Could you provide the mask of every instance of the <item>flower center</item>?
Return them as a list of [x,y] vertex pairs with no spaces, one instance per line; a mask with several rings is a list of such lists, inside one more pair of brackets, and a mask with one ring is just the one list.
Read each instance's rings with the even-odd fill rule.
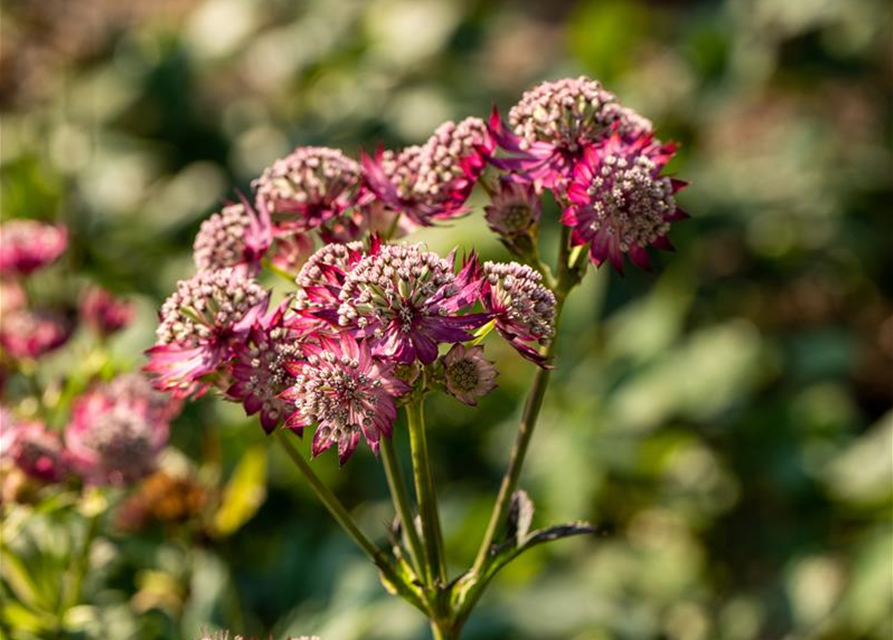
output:
[[472,391],[477,387],[479,380],[479,374],[478,369],[474,362],[468,359],[463,359],[448,366],[446,372],[447,376],[454,387],[462,391]]

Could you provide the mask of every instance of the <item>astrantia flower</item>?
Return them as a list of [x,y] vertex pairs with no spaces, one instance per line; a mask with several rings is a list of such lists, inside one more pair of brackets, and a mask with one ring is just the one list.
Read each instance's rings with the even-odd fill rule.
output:
[[687,183],[659,175],[676,150],[672,144],[661,144],[648,134],[628,143],[615,134],[604,144],[587,148],[583,161],[577,167],[568,195],[572,204],[564,213],[562,222],[573,228],[571,239],[573,245],[589,244],[591,261],[598,266],[608,259],[618,272],[622,272],[624,253],[639,267],[649,269],[649,260],[645,247],[650,246],[668,250],[673,248],[667,237],[671,222],[689,217],[677,206],[674,194]]
[[168,434],[168,422],[153,420],[145,402],[111,397],[105,390],[97,389],[77,398],[73,404],[72,419],[65,432],[65,441],[73,469],[89,483],[97,485],[120,485],[129,484],[146,476],[154,470],[158,454],[167,442]]
[[307,231],[318,228],[332,220],[335,224],[348,208],[354,206],[361,183],[361,170],[359,164],[345,155],[339,150],[323,147],[298,147],[289,155],[274,162],[253,184],[259,206],[266,207],[277,230]]
[[188,280],[180,281],[176,292],[167,299],[161,309],[156,345],[148,351],[151,360],[144,370],[154,375],[156,386],[182,397],[204,389],[199,379],[214,371],[232,356],[232,343],[248,333],[256,318],[265,312],[270,294],[255,281],[248,279],[235,270],[228,268],[217,271],[200,273]]
[[68,340],[73,330],[73,325],[69,318],[63,314],[47,310],[38,310],[20,309],[4,315],[0,328],[0,343],[5,351],[15,358],[38,358],[64,345]]
[[133,320],[135,309],[132,303],[117,298],[103,288],[96,286],[92,286],[86,291],[81,300],[80,309],[80,316],[84,322],[102,336],[108,336],[127,326]]
[[515,263],[501,263],[485,262],[482,268],[484,281],[482,297],[485,309],[496,319],[495,328],[522,356],[542,366],[546,361],[530,344],[544,344],[554,335],[555,301],[554,294],[542,284],[542,275],[526,265]]
[[150,421],[170,423],[182,410],[182,401],[155,389],[148,378],[143,373],[135,372],[120,374],[103,385],[105,395],[122,402],[140,405]]
[[417,359],[428,365],[437,358],[438,344],[463,342],[472,339],[467,330],[476,328],[487,322],[488,316],[481,314],[459,315],[476,297],[467,294],[465,273],[454,275],[452,257],[444,259],[433,253],[424,251],[421,245],[400,246],[383,245],[359,262],[347,276],[340,294],[339,323],[346,327],[355,327],[373,343],[373,354],[408,364]]
[[312,442],[312,452],[315,457],[337,442],[340,465],[344,464],[357,447],[361,433],[373,451],[377,453],[381,437],[390,437],[397,412],[394,399],[408,391],[410,387],[396,378],[393,364],[373,357],[366,342],[359,342],[347,332],[342,332],[337,339],[321,337],[304,345],[305,359],[290,364],[289,369],[295,377],[294,384],[282,394],[283,398],[294,404],[295,410],[285,424],[300,434],[306,426],[318,423]]
[[244,343],[239,349],[230,370],[234,381],[227,391],[228,396],[242,403],[248,416],[260,413],[260,423],[268,434],[285,419],[291,411],[289,403],[278,396],[295,381],[285,364],[299,360],[302,356],[299,340],[303,334],[294,324],[290,325],[286,317],[286,305],[282,305],[271,313],[255,322]]
[[17,422],[7,413],[3,418],[3,447],[2,456],[10,460],[28,476],[44,482],[54,483],[63,480],[67,472],[67,462],[61,440],[57,432],[48,430],[42,422],[36,421]]
[[298,287],[294,300],[293,307],[303,314],[321,319],[332,324],[337,324],[341,290],[350,271],[360,262],[364,255],[362,242],[355,242],[346,244],[337,243],[325,245],[311,256],[303,266],[296,279]]
[[367,184],[381,201],[394,210],[402,213],[415,223],[430,226],[434,221],[453,218],[468,213],[465,204],[495,147],[486,124],[480,118],[467,118],[459,123],[449,121],[441,125],[424,145],[407,147],[398,153],[379,150],[374,159],[364,156],[362,160]]
[[32,220],[19,219],[10,221],[0,225],[0,274],[28,274],[55,261],[67,248],[68,236],[66,227],[47,224]]
[[483,347],[479,345],[468,347],[462,344],[455,344],[443,358],[443,371],[446,390],[457,399],[466,404],[473,406],[477,405],[477,399],[487,394],[496,387],[495,379],[498,373],[492,363],[484,358]]
[[198,271],[213,271],[228,267],[236,267],[244,269],[250,274],[255,273],[260,261],[272,242],[272,234],[269,217],[263,209],[257,213],[244,202],[225,206],[221,212],[214,214],[202,223],[193,245],[193,258]]
[[505,237],[510,237],[525,233],[540,221],[541,206],[540,199],[532,184],[511,180],[500,180],[499,190],[493,195],[490,205],[485,206],[485,217],[490,228],[499,235]]
[[550,189],[561,188],[572,177],[574,168],[581,158],[585,147],[602,141],[615,132],[625,137],[639,135],[651,130],[651,123],[632,111],[617,104],[615,95],[603,89],[600,82],[584,77],[542,83],[525,93],[520,102],[509,112],[510,131],[506,129],[495,109],[490,121],[491,131],[501,147],[512,155],[494,162],[497,166],[517,172],[529,179]]

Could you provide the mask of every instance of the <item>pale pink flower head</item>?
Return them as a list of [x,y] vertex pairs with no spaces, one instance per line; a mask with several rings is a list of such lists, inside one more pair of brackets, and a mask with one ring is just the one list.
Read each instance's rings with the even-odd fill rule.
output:
[[313,254],[302,267],[296,279],[298,287],[292,307],[305,316],[319,319],[334,325],[338,325],[338,308],[340,304],[340,293],[348,275],[364,257],[364,246],[359,241],[345,244],[336,243],[325,245]]
[[4,317],[8,314],[17,311],[26,307],[28,303],[28,298],[26,293],[19,281],[12,279],[0,279],[0,318]]
[[125,403],[138,404],[142,407],[150,421],[164,423],[170,423],[180,412],[182,408],[182,400],[171,396],[167,393],[156,390],[147,376],[140,372],[129,372],[118,375],[103,385],[104,394]]
[[68,234],[65,226],[48,224],[33,220],[15,219],[0,225],[0,274],[25,275],[52,263],[66,250],[68,242]]
[[575,167],[587,146],[601,142],[615,132],[625,137],[638,135],[651,131],[651,123],[631,110],[618,104],[614,95],[604,89],[600,82],[584,77],[544,82],[526,92],[509,113],[510,130],[506,128],[495,109],[490,121],[491,132],[501,147],[512,155],[493,162],[499,167],[517,172],[522,176],[549,189],[562,189],[571,178]]
[[397,412],[395,399],[409,390],[409,386],[396,377],[393,364],[374,357],[365,341],[358,342],[349,332],[343,332],[336,338],[320,337],[304,344],[304,359],[288,365],[295,378],[293,386],[283,393],[282,397],[293,404],[295,409],[285,425],[300,434],[306,426],[317,424],[312,443],[312,452],[315,457],[337,443],[340,464],[344,464],[353,453],[362,435],[372,450],[377,453],[381,437],[390,437]]
[[88,392],[75,400],[72,406],[72,418],[65,432],[65,441],[72,467],[89,485],[128,485],[150,474],[156,467],[157,456],[167,442],[169,429],[168,421],[158,420],[150,409],[148,400],[139,398],[121,398],[111,396],[106,388],[99,388]]
[[312,147],[297,147],[290,155],[274,162],[252,185],[255,191],[258,206],[267,210],[277,231],[289,230],[303,232],[317,228],[324,237],[329,233],[345,232],[341,225],[352,225],[352,217],[348,215],[348,210],[355,206],[361,187],[361,170],[359,164],[336,148]]
[[68,315],[50,310],[19,309],[4,315],[0,324],[0,344],[8,354],[17,359],[35,359],[63,346],[71,336],[74,326]]
[[83,322],[92,328],[101,336],[109,336],[129,325],[135,314],[135,307],[128,301],[117,298],[105,289],[97,286],[90,286],[81,298],[80,307],[80,315]]
[[451,219],[469,213],[465,204],[496,146],[485,123],[482,119],[470,117],[457,123],[449,121],[441,125],[424,145],[408,147],[397,153],[379,150],[373,159],[364,155],[362,160],[366,183],[380,201],[393,210],[401,213],[418,225],[429,226],[439,220]]
[[50,430],[40,421],[17,421],[5,410],[2,419],[2,457],[12,461],[20,470],[30,477],[48,483],[61,482],[67,476],[68,466],[63,444],[58,433]]
[[474,407],[477,403],[477,399],[486,395],[496,387],[495,379],[498,373],[492,362],[485,359],[483,352],[483,346],[479,345],[468,347],[462,344],[455,344],[446,355],[442,358],[444,381],[447,392],[464,403]]
[[597,267],[608,260],[621,274],[625,255],[637,266],[649,270],[648,245],[669,251],[673,248],[667,236],[671,223],[689,217],[676,204],[675,193],[687,184],[659,174],[675,153],[675,145],[661,144],[648,134],[627,142],[615,134],[603,144],[587,148],[582,162],[578,165],[567,193],[571,204],[565,211],[561,222],[573,229],[571,239],[573,245],[589,245],[590,258]]
[[485,206],[485,217],[490,228],[502,237],[509,238],[528,233],[532,227],[539,223],[541,212],[540,198],[532,184],[515,180],[503,179],[491,200],[491,204]]
[[344,327],[355,328],[371,342],[374,354],[406,365],[418,360],[427,365],[437,358],[438,344],[464,342],[472,339],[469,331],[486,323],[489,318],[483,314],[464,314],[477,296],[477,290],[468,291],[475,286],[466,278],[471,269],[465,269],[458,275],[454,273],[454,260],[452,255],[445,259],[416,245],[379,245],[359,262],[347,276],[340,293],[339,324]]
[[279,396],[293,383],[294,379],[285,364],[302,359],[300,339],[305,335],[302,324],[289,319],[286,314],[288,302],[286,301],[269,314],[255,321],[243,344],[239,347],[230,370],[234,382],[227,391],[228,397],[242,403],[247,415],[260,414],[261,427],[269,434],[288,417],[292,410],[288,402]]
[[532,345],[545,344],[554,335],[555,307],[556,302],[553,292],[543,285],[541,274],[528,266],[513,262],[509,263],[484,262],[482,269],[483,285],[482,299],[485,308],[496,321],[495,328],[523,357],[541,366],[545,365],[545,360]]
[[144,369],[154,377],[156,387],[181,397],[203,392],[207,387],[202,378],[215,371],[232,357],[234,344],[246,335],[256,319],[266,311],[270,294],[259,284],[236,270],[229,268],[217,271],[200,273],[188,280],[180,281],[176,292],[167,299],[159,312],[160,324],[158,328],[156,345],[147,352],[151,359]]
[[254,211],[245,201],[228,205],[202,223],[193,245],[193,258],[198,271],[214,271],[229,267],[245,270],[247,274],[251,275],[257,272],[261,260],[273,240],[271,225],[266,211],[261,207],[259,212]]

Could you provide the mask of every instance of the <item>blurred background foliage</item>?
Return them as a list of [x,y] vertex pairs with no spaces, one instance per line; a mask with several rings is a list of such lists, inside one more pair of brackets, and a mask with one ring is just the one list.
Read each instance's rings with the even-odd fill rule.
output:
[[[598,79],[683,147],[672,169],[693,183],[681,199],[694,218],[673,231],[677,250],[654,275],[591,273],[567,310],[555,374],[522,483],[538,503],[537,523],[588,518],[606,531],[600,538],[572,540],[534,551],[500,577],[467,628],[468,640],[630,640],[887,639],[893,635],[893,302],[890,7],[884,0],[553,0],[549,2],[478,0],[4,0],[1,10],[2,216],[64,220],[74,231],[68,267],[141,302],[141,319],[115,341],[120,361],[137,366],[152,340],[155,307],[191,267],[191,241],[200,221],[296,144],[319,144],[357,150],[422,141],[444,119],[486,114],[494,101],[506,111],[526,88],[541,80],[584,73]],[[265,437],[238,407],[208,399],[190,407],[174,427],[174,443],[195,460],[216,455],[258,503],[257,474],[269,476],[266,499],[253,519],[251,504],[215,516],[229,538],[159,530],[110,540],[93,556],[91,604],[100,605],[93,631],[106,640],[191,639],[200,627],[228,626],[258,635],[313,632],[329,640],[426,639],[425,621],[404,603],[383,594],[374,571],[339,532],[277,450],[270,449],[268,470],[257,452]],[[428,424],[454,567],[470,563],[503,469],[532,366],[499,350],[500,386],[475,412],[446,397],[430,400]],[[372,455],[359,455],[341,472],[329,455],[313,463],[381,541],[392,513],[383,476]],[[479,212],[447,229],[422,235],[434,248],[475,245],[487,258],[504,256]]]

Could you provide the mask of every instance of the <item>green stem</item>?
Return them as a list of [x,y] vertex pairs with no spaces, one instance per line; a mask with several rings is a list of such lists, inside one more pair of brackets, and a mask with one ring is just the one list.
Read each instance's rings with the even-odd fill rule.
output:
[[412,455],[412,462],[415,486],[423,528],[425,546],[431,574],[441,585],[445,585],[447,581],[446,567],[441,527],[433,484],[433,478],[430,467],[425,431],[423,401],[422,397],[414,397],[406,406]]
[[69,609],[79,604],[81,600],[83,583],[89,567],[90,552],[94,541],[99,531],[99,522],[101,514],[97,513],[89,516],[87,520],[87,527],[85,533],[85,538],[79,554],[74,560],[72,569],[71,580],[65,592],[60,613],[64,614]]
[[377,566],[381,563],[388,564],[383,558],[381,552],[375,545],[361,530],[353,518],[341,502],[316,474],[300,452],[293,445],[284,431],[277,431],[276,434],[282,447],[308,482],[315,493],[330,513],[345,531]]
[[390,438],[383,438],[381,445],[382,460],[388,483],[396,511],[400,518],[407,540],[412,561],[417,575],[422,576],[426,583],[430,583],[430,577],[422,544],[415,523],[411,506],[393,442],[394,435]]
[[[532,436],[537,422],[551,374],[551,369],[539,368],[527,397],[507,470],[502,480],[497,498],[485,534],[474,563],[472,573],[480,575],[488,557],[496,536],[504,522],[508,512],[512,495],[516,489]],[[568,263],[570,254],[568,227],[562,227],[560,242],[557,273],[557,280],[548,272],[543,274],[553,285],[557,285],[554,323],[555,335],[549,344],[542,350],[542,354],[548,359],[554,356],[561,313],[568,293],[577,282],[576,275]]]
[[431,625],[432,633],[434,640],[460,640],[461,630],[452,624],[448,625],[442,625],[432,620]]
[[362,531],[342,503],[322,481],[316,474],[300,452],[293,445],[284,431],[276,431],[277,439],[289,457],[308,482],[316,495],[343,529],[366,554],[379,569],[387,584],[408,602],[427,615],[429,610],[420,593],[399,573],[385,555]]

